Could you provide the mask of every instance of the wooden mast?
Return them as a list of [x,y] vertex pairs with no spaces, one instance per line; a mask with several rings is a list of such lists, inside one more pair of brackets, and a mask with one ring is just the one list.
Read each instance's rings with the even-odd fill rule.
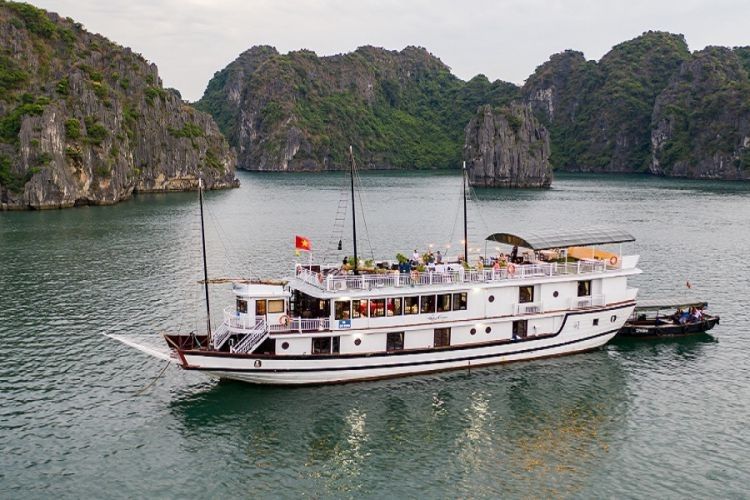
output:
[[351,161],[350,171],[351,177],[351,187],[352,209],[352,218],[353,240],[353,247],[354,257],[353,271],[355,275],[359,275],[358,266],[357,239],[356,232],[355,192],[354,191],[354,158],[351,144],[349,149]]
[[211,334],[212,336],[209,296],[209,283],[207,269],[206,247],[205,238],[204,221],[203,198],[203,183],[202,178],[199,178],[199,193],[200,211],[201,229],[202,251],[204,281],[206,312],[208,345],[211,345]]
[[468,241],[467,218],[467,201],[466,188],[467,176],[466,167],[466,163],[464,160],[462,174],[463,178],[463,202],[464,241],[464,258],[466,263],[470,262],[469,261],[468,248]]

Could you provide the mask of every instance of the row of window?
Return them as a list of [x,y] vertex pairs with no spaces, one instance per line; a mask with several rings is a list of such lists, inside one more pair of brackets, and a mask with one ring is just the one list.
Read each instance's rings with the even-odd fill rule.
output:
[[359,299],[348,301],[337,300],[334,304],[335,320],[343,320],[367,317],[387,317],[404,315],[427,314],[463,310],[467,310],[467,292],[460,293],[414,296],[373,299]]
[[[256,310],[255,314],[259,316],[265,315],[268,313],[282,313],[285,309],[285,303],[284,299],[271,299],[267,300],[263,299],[257,299],[255,303]],[[236,299],[236,310],[240,313],[247,313],[247,301],[243,299]]]
[[[312,338],[312,354],[336,354],[340,352],[340,337]],[[389,332],[386,336],[386,351],[389,352],[399,351],[404,349],[404,342],[405,332],[401,331],[399,332]],[[438,348],[449,347],[451,344],[451,327],[434,329],[433,347]],[[528,334],[528,325],[527,320],[518,320],[513,322],[512,329],[512,339],[526,338]],[[361,344],[361,340],[356,338],[355,343],[357,346]],[[282,346],[282,349],[287,349],[289,345],[285,342]],[[492,328],[486,327],[486,333],[490,333]],[[474,335],[477,330],[472,328],[470,333]]]

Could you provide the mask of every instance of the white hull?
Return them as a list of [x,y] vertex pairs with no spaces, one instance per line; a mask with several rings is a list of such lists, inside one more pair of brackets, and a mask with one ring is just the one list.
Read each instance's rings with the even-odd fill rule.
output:
[[573,314],[557,334],[538,338],[533,338],[502,343],[471,345],[461,345],[446,349],[421,350],[417,352],[404,351],[393,354],[371,354],[367,356],[327,356],[301,357],[203,354],[197,351],[183,352],[183,364],[186,369],[201,371],[213,376],[256,384],[295,385],[339,383],[406,376],[447,370],[466,369],[495,364],[570,354],[595,349],[607,343],[623,325],[626,318],[630,316],[634,307],[633,303],[617,308],[607,308],[617,317],[617,321],[595,326],[580,326],[591,325],[590,318],[601,313],[601,309]]

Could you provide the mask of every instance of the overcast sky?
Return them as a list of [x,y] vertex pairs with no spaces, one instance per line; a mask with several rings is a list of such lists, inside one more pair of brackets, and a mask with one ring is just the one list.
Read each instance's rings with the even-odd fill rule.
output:
[[614,45],[652,29],[684,34],[692,51],[708,45],[750,45],[750,0],[446,0],[306,0],[32,0],[33,4],[80,21],[89,31],[97,32],[122,45],[130,47],[157,65],[165,86],[179,88],[184,98],[192,101],[200,98],[209,79],[246,49],[257,44],[271,44],[281,52],[304,48],[326,55],[351,51],[362,45],[373,45],[395,50],[410,45],[424,46],[464,80],[479,73],[520,84],[552,54],[570,48],[583,51],[588,59],[598,59]]

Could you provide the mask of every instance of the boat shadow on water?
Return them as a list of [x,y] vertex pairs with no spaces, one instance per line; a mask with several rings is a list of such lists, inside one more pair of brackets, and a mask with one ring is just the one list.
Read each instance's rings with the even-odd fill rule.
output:
[[446,473],[433,486],[467,494],[481,482],[487,494],[512,491],[523,494],[538,490],[539,484],[551,484],[549,495],[571,493],[583,487],[605,457],[610,446],[617,440],[627,418],[629,401],[625,374],[619,360],[602,350],[589,353],[474,370],[343,385],[288,388],[250,386],[239,382],[223,381],[203,392],[180,396],[169,407],[183,436],[193,438],[208,434],[225,443],[214,443],[236,455],[226,459],[238,468],[287,468],[313,479],[312,496],[346,493],[373,493],[375,486],[366,473],[373,463],[393,462],[395,468],[408,455],[411,463],[399,465],[416,476],[433,474],[426,469],[440,466]]

